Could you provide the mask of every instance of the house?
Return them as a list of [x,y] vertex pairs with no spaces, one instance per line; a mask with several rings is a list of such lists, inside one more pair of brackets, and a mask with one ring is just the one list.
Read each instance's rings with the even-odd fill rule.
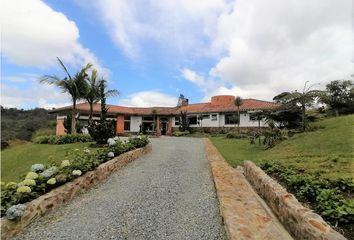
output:
[[[190,104],[185,97],[181,94],[177,106],[173,107],[150,107],[146,108],[134,107],[129,107],[114,105],[107,105],[108,111],[107,118],[115,121],[117,135],[123,135],[129,133],[137,133],[141,131],[152,131],[154,121],[156,122],[158,134],[169,135],[179,126],[179,120],[181,112],[186,112],[189,123],[191,128],[202,128],[206,131],[213,132],[217,132],[222,128],[227,130],[235,127],[237,119],[235,119],[237,108],[234,103],[236,97],[229,95],[225,95],[213,96],[210,102],[202,103]],[[244,99],[243,103],[240,107],[240,129],[251,128],[257,128],[259,123],[257,120],[253,119],[250,113],[257,111],[274,109],[280,106],[273,102],[251,99]],[[65,118],[71,111],[72,106],[68,106],[51,110],[51,113],[57,113],[57,121],[56,134],[61,135],[65,134],[65,129],[63,123]],[[89,115],[89,103],[81,103],[77,104],[78,120],[86,123]],[[98,120],[100,115],[100,104],[95,104],[93,108],[94,112],[93,120]],[[264,121],[260,121],[260,127],[266,126]]]

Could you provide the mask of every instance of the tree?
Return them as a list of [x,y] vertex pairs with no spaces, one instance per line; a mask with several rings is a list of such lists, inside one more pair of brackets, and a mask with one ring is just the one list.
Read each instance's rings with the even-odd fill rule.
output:
[[260,136],[261,132],[261,125],[260,127],[262,119],[266,118],[267,114],[267,112],[263,111],[256,111],[251,113],[250,114],[250,119],[253,119],[258,121],[258,131],[256,135],[254,136],[258,137],[259,141],[259,145],[261,140],[259,136]]
[[101,108],[100,121],[98,122],[93,122],[89,125],[88,129],[91,136],[98,144],[105,144],[110,137],[114,137],[115,134],[113,121],[107,121],[107,115],[108,109],[106,106],[106,94],[105,96],[106,81],[102,79],[99,83],[99,90],[100,94]]
[[240,133],[239,127],[240,123],[240,107],[243,103],[243,102],[242,98],[238,96],[238,98],[237,96],[234,103],[237,108],[237,113],[238,117],[237,128],[238,133]]
[[54,85],[63,90],[61,92],[68,93],[71,97],[72,101],[71,124],[71,133],[76,135],[76,105],[77,101],[84,98],[86,91],[87,84],[85,83],[87,75],[86,71],[92,67],[92,63],[89,63],[79,71],[72,76],[70,74],[63,62],[58,58],[57,59],[60,65],[67,76],[62,79],[55,75],[46,75],[40,78],[40,82],[45,84]]
[[189,121],[187,117],[187,113],[186,111],[182,111],[180,112],[179,121],[179,130],[183,132],[188,131],[189,129]]
[[[103,79],[98,80],[98,74],[96,69],[94,69],[91,73],[91,74],[87,79],[87,84],[85,96],[85,100],[89,103],[90,107],[89,119],[88,120],[89,124],[93,123],[92,122],[93,112],[93,105],[101,100],[100,87],[101,82]],[[119,91],[117,90],[107,90],[109,91],[104,92],[105,98],[106,98],[119,95]]]
[[307,85],[308,81],[306,81],[302,92],[298,92],[296,91],[289,93],[291,92],[284,92],[272,99],[283,103],[285,107],[289,107],[291,108],[295,107],[299,107],[301,112],[301,120],[302,130],[305,131],[307,126],[306,112],[307,108],[312,106],[315,100],[319,98],[324,95],[322,94],[325,92],[318,90],[311,90],[311,88],[318,84],[309,85],[311,86],[307,87]]
[[330,106],[329,107],[335,111],[335,116],[338,116],[340,111],[347,112],[353,112],[354,100],[354,85],[352,81],[350,80],[335,80],[330,82],[330,83],[326,85],[326,90],[327,90],[326,94],[322,97],[321,101],[326,104]]
[[158,133],[156,132],[157,130],[157,123],[156,119],[157,111],[156,109],[152,109],[152,112],[151,110],[153,117],[153,130],[152,128],[153,132]]

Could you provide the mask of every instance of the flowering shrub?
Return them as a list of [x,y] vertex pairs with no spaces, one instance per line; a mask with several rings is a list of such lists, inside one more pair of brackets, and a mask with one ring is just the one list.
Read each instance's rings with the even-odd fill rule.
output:
[[30,172],[26,175],[25,179],[37,179],[38,178],[38,174],[34,172]]
[[32,140],[34,143],[41,144],[66,144],[80,142],[91,142],[92,140],[91,136],[87,134],[66,134],[68,135],[58,136],[53,135],[41,136],[36,137]]
[[30,193],[31,192],[31,188],[27,186],[22,186],[18,187],[16,191],[19,193]]
[[15,219],[20,216],[21,204],[25,203],[40,196],[54,188],[74,179],[89,171],[93,170],[102,163],[110,160],[114,157],[131,150],[145,146],[149,143],[149,139],[146,137],[135,137],[123,142],[118,139],[120,138],[111,138],[110,143],[106,144],[109,146],[91,152],[88,148],[81,151],[78,148],[70,152],[67,159],[62,161],[59,166],[45,166],[41,164],[35,164],[31,166],[31,172],[27,173],[24,180],[16,184],[15,182],[2,183],[1,192],[1,215],[9,216],[9,219]]
[[83,173],[79,170],[73,170],[72,173],[72,175],[77,176],[79,176]]
[[21,184],[23,186],[35,186],[36,184],[35,180],[31,179],[26,179],[24,180],[20,183],[18,184]]
[[56,174],[58,172],[58,168],[56,166],[52,166],[54,167],[51,167],[45,170],[41,173],[40,172],[40,176],[42,176],[44,178],[49,178]]
[[70,166],[70,161],[68,160],[63,160],[60,167],[62,168]]
[[56,184],[56,178],[50,178],[47,182],[47,184],[52,185]]
[[8,219],[13,220],[19,218],[23,215],[25,210],[26,210],[26,205],[22,204],[18,204],[16,205],[15,205],[11,207],[6,211],[6,215]]
[[40,172],[44,170],[44,165],[42,164],[35,164],[31,166],[31,171],[34,172]]
[[113,158],[114,156],[114,152],[109,152],[107,155],[108,157]]

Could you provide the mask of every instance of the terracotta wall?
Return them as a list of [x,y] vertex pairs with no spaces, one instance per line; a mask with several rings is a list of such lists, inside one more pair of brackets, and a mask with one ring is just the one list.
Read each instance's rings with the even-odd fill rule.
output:
[[119,135],[124,135],[124,117],[123,115],[119,115],[117,116],[116,127],[116,134]]
[[64,135],[66,134],[64,126],[64,120],[62,119],[57,119],[56,130],[56,134],[57,136]]
[[235,97],[230,95],[222,95],[218,96],[213,96],[211,99],[211,105],[216,105],[220,106],[219,105],[223,106],[228,105],[234,105]]

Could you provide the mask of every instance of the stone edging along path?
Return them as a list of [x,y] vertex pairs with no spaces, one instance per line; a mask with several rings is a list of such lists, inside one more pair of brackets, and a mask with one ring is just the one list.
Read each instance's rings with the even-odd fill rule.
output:
[[257,195],[245,178],[241,169],[234,169],[227,163],[209,139],[204,139],[204,143],[206,148],[207,157],[209,161],[211,168],[217,194],[219,201],[221,214],[224,220],[227,235],[230,240],[239,239],[265,239],[284,240],[293,239],[280,223],[264,202]]
[[277,182],[270,177],[262,170],[250,161],[245,161],[244,166],[244,175],[256,190],[267,203],[283,224],[291,233],[299,239],[306,239],[339,240],[344,240],[346,238],[331,228],[318,214],[314,213],[309,209],[304,207],[293,195],[289,193]]
[[23,216],[18,221],[11,221],[1,217],[1,239],[9,239],[21,232],[34,220],[40,216],[45,214],[51,210],[56,208],[63,204],[67,203],[83,190],[86,190],[101,182],[109,176],[113,172],[122,168],[130,162],[144,155],[152,150],[152,145],[148,144],[147,146],[122,154],[100,165],[94,170],[86,173],[70,182],[68,182],[61,186],[52,190],[49,192],[26,204],[27,208]]

